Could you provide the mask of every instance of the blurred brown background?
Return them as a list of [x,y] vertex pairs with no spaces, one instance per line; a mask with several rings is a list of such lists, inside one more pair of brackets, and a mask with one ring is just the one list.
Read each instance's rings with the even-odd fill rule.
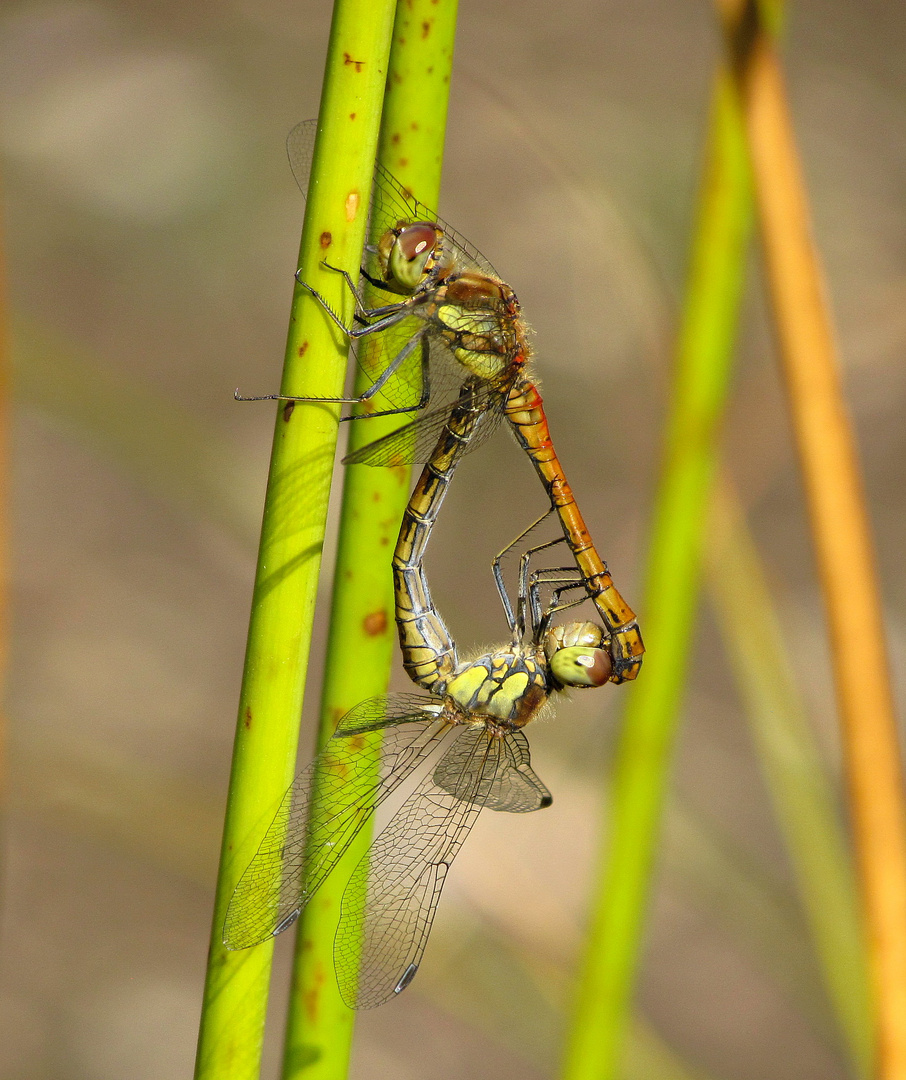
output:
[[[217,851],[272,420],[271,406],[234,404],[231,393],[276,390],[303,205],[286,164],[282,140],[295,121],[316,114],[330,12],[329,0],[231,0],[196,3],[7,2],[0,13],[0,137],[16,355],[14,631],[8,693],[10,806],[5,832],[0,992],[0,1075],[28,1080],[164,1080],[191,1075]],[[462,2],[441,213],[482,249],[518,292],[537,334],[538,368],[559,453],[622,592],[637,603],[677,306],[681,300],[710,81],[720,44],[707,3]],[[670,818],[639,994],[639,1013],[692,1064],[733,1080],[835,1080],[846,1072],[731,677],[706,610],[698,635]],[[403,1080],[528,1080],[555,1075],[564,1003],[577,950],[621,692],[580,697],[531,733],[536,768],[556,794],[551,811],[525,817],[485,814],[456,865],[418,981],[400,1000],[361,1019],[353,1076]],[[902,689],[906,606],[904,470],[906,347],[906,7],[894,0],[809,2],[792,5],[785,54],[798,129],[862,447],[885,591],[892,656]],[[835,770],[834,713],[823,630],[787,423],[754,258],[726,448],[765,559],[812,715]],[[462,468],[432,545],[429,570],[437,601],[463,646],[499,640],[505,628],[488,571],[492,555],[542,509],[541,490],[516,448],[502,436]],[[776,901],[789,937],[767,938],[720,884],[720,873],[689,859],[702,837]],[[323,608],[306,713],[317,703]],[[288,942],[279,942],[277,978],[285,976]]]

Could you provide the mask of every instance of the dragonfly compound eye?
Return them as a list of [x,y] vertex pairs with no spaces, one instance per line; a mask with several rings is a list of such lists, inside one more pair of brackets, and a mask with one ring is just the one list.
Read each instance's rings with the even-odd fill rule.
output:
[[437,240],[437,230],[433,224],[422,222],[403,227],[399,232],[389,255],[388,269],[390,277],[400,286],[408,291],[415,291],[425,275],[428,262],[434,253]]
[[555,680],[565,687],[577,688],[603,686],[609,679],[613,671],[612,660],[604,649],[573,646],[557,650],[550,658],[550,670]]

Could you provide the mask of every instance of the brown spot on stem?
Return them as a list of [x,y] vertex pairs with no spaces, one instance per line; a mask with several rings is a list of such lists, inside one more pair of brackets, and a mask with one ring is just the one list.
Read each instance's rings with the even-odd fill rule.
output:
[[356,112],[353,112],[349,114],[350,121],[351,120],[355,120],[356,116]]
[[363,61],[353,59],[348,52],[344,52],[344,63],[349,66],[355,66],[356,73],[361,72],[365,62]]
[[298,348],[298,354],[300,357],[304,355],[308,349],[309,345],[308,341],[304,341]]
[[431,31],[431,25],[432,25],[430,21],[424,21],[422,24],[422,38],[424,39],[428,37]]
[[284,422],[288,422],[290,419],[294,411],[296,402],[292,401],[289,401],[284,404],[282,415]]
[[331,232],[325,230],[320,236],[319,240],[321,248],[326,248],[330,246],[332,242],[332,236]]
[[305,1012],[314,1023],[318,1016],[321,991],[325,981],[325,974],[322,962],[316,962],[311,973],[311,984],[304,996]]
[[378,636],[386,631],[388,621],[385,609],[381,609],[367,615],[363,621],[363,629],[368,636]]
[[246,729],[250,729],[252,722],[252,713],[250,708],[251,707],[247,705],[244,712],[244,725]]

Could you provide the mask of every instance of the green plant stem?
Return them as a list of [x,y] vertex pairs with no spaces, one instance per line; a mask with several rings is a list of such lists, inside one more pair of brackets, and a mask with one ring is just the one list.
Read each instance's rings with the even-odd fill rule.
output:
[[[338,423],[338,405],[279,406],[264,512],[216,896],[195,1077],[240,1080],[258,1076],[273,942],[238,952],[226,952],[220,940],[225,912],[236,882],[253,855],[258,840],[292,778]],[[316,283],[339,313],[351,319],[351,305],[339,275],[325,271],[320,264],[328,251],[333,264],[356,273],[360,262],[393,15],[392,0],[336,0],[299,262],[305,280]],[[281,392],[322,398],[342,395],[347,351],[307,293],[295,287]]]
[[716,487],[708,549],[708,578],[722,634],[735,670],[775,809],[790,855],[830,999],[845,1038],[854,1073],[862,1078],[871,1074],[872,1016],[855,877],[833,790],[818,752],[797,687],[756,549],[746,529],[740,508],[727,483]]
[[642,622],[648,651],[642,677],[629,689],[624,732],[618,749],[613,786],[609,843],[602,854],[599,879],[563,1070],[565,1080],[612,1080],[618,1073],[653,864],[696,612],[706,512],[715,469],[718,436],[729,384],[751,204],[747,156],[728,75],[720,73],[715,86],[707,161],[678,354],[662,476],[656,505]]
[[[352,466],[346,469],[318,741],[321,748],[333,733],[340,718],[361,699],[386,693],[396,637],[390,559],[403,511],[409,496],[410,469]],[[457,7],[456,0],[414,0],[398,5],[379,143],[379,160],[427,206],[436,206],[439,192]],[[347,1074],[354,1015],[341,1001],[333,969],[333,942],[342,893],[350,873],[371,839],[366,828],[305,910],[299,924],[282,1075],[287,1080],[304,1075],[309,1080],[338,1080]],[[410,413],[350,423],[350,450],[363,445],[412,420]],[[356,383],[358,394],[370,384],[363,370]],[[381,395],[374,400],[375,411],[392,406]],[[367,367],[368,349],[359,349],[359,356]]]

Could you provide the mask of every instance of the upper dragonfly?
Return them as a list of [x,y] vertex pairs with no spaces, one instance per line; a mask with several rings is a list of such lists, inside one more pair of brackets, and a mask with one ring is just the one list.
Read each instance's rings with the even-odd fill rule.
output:
[[[448,869],[482,808],[523,814],[551,805],[550,793],[531,767],[529,746],[523,729],[554,696],[569,688],[599,686],[607,682],[612,667],[603,629],[588,621],[550,627],[554,614],[573,604],[560,599],[566,591],[585,588],[576,568],[530,571],[530,558],[545,544],[522,554],[511,641],[470,661],[460,661],[452,637],[432,602],[423,569],[423,553],[458,459],[467,446],[482,413],[466,387],[409,501],[393,558],[398,628],[408,674],[431,695],[396,695],[364,701],[343,718],[324,750],[294,783],[229,903],[223,941],[231,950],[254,945],[290,926],[377,808],[413,773],[417,784],[356,866],[344,891],[333,953],[340,991],[349,1007],[367,1008],[381,1004],[407,987],[418,970]],[[546,606],[540,601],[545,585],[554,590]]]
[[[634,612],[620,595],[591,538],[552,443],[540,393],[528,372],[531,355],[526,325],[516,295],[477,250],[417,199],[378,162],[375,166],[366,259],[361,273],[364,281],[398,299],[380,307],[366,308],[351,278],[341,270],[355,302],[355,325],[346,327],[312,284],[299,280],[353,343],[368,338],[374,348],[367,367],[380,374],[359,398],[319,399],[363,405],[367,410],[348,419],[428,409],[410,423],[348,456],[345,462],[384,465],[427,461],[450,415],[463,378],[470,380],[472,402],[480,418],[465,453],[483,442],[504,416],[542,481],[588,591],[607,630],[614,683],[636,678],[645,651]],[[307,120],[292,130],[286,142],[291,165],[303,194],[307,189],[316,124]],[[379,390],[396,401],[394,408],[374,412],[372,400]],[[287,400],[276,394],[264,398]]]

